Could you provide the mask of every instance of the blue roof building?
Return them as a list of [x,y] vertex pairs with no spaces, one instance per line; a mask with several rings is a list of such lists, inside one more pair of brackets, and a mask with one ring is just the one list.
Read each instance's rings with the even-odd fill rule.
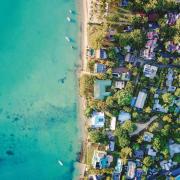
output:
[[106,70],[106,65],[102,64],[96,63],[94,67],[94,73],[104,73]]
[[118,121],[119,119],[120,123],[124,123],[126,121],[131,119],[131,117],[130,113],[124,112],[126,111],[121,111],[118,117]]

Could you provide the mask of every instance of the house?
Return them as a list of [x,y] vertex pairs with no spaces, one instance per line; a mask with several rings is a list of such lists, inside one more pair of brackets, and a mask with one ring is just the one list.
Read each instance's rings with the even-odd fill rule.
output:
[[168,111],[168,107],[164,108],[159,102],[159,99],[155,99],[155,102],[153,106],[153,110],[159,112],[167,113]]
[[168,160],[164,160],[160,162],[160,164],[161,168],[167,171],[169,171],[176,163],[175,164],[171,161],[173,160],[166,161]]
[[129,53],[127,53],[125,57],[125,62],[134,63],[136,59],[136,58],[133,54]]
[[114,131],[116,128],[116,117],[112,117],[110,126],[110,130]]
[[155,31],[151,31],[147,33],[147,37],[148,41],[146,42],[145,49],[141,52],[141,56],[146,59],[149,60],[153,59],[155,58],[155,54],[154,49],[158,46],[157,42],[159,37],[158,38],[158,33],[154,30]]
[[134,153],[134,158],[141,159],[144,157],[144,151],[142,150],[135,150]]
[[136,108],[143,109],[147,96],[147,94],[145,92],[141,91],[140,91],[137,98],[135,105]]
[[169,147],[171,157],[175,156],[174,155],[174,154],[179,153],[180,153],[180,144],[173,143],[175,144],[170,144]]
[[155,52],[152,51],[154,50],[152,50],[148,48],[149,49],[145,49],[141,52],[141,56],[146,59],[149,60],[151,60],[155,58]]
[[166,25],[167,23],[170,27],[171,26],[175,25],[177,20],[179,19],[180,15],[180,13],[173,13],[171,12],[165,15],[166,20],[167,18]]
[[168,73],[166,77],[167,78],[166,82],[166,86],[168,86],[168,90],[169,92],[173,92],[177,89],[176,88],[175,86],[172,86],[174,78],[173,77],[173,70],[169,68],[168,71]]
[[133,179],[135,176],[136,165],[133,161],[129,161],[128,164],[127,175],[127,179]]
[[109,155],[107,155],[107,154],[105,151],[101,151],[95,150],[93,156],[92,160],[92,164],[93,168],[98,169],[108,168],[113,160],[113,157]]
[[149,156],[156,157],[157,152],[153,149],[151,145],[148,145],[147,148],[147,153]]
[[115,167],[115,171],[113,172],[118,173],[120,174],[122,171],[123,164],[121,159],[119,157],[117,160],[117,163]]
[[112,180],[120,180],[121,174],[117,173],[114,172],[112,175]]
[[111,86],[111,80],[95,80],[94,85],[94,98],[96,99],[103,100],[105,97],[110,95],[110,92],[106,92],[106,87]]
[[179,45],[174,43],[173,41],[168,41],[166,44],[166,49],[167,51],[172,53],[178,51],[179,49]]
[[95,58],[95,50],[92,48],[87,48],[86,52],[86,56],[91,59],[91,58]]
[[125,82],[123,81],[115,81],[115,88],[118,89],[123,89],[125,86]]
[[129,113],[122,111],[121,111],[118,116],[118,121],[120,121],[120,123],[124,123],[126,121],[131,119],[131,117],[130,113]]
[[108,148],[112,153],[114,151],[115,147],[115,141],[110,140],[109,144],[109,148]]
[[96,50],[96,59],[103,59],[103,60],[107,59],[107,54],[105,49],[100,49]]
[[94,67],[94,73],[102,73],[106,72],[106,65],[102,64],[96,63]]
[[105,117],[104,112],[93,112],[91,119],[91,127],[94,128],[100,128],[104,127],[105,119]]
[[139,168],[136,170],[136,172],[135,177],[136,175],[136,180],[141,180],[141,176],[143,175],[143,169]]
[[151,78],[149,79],[153,79],[156,75],[158,68],[158,67],[147,64],[145,64],[144,67],[143,72],[145,76]]
[[129,81],[130,79],[130,74],[129,70],[125,67],[119,67],[117,68],[113,68],[112,73],[113,77],[120,78],[121,78],[121,80],[125,81]]
[[149,132],[144,132],[144,136],[143,137],[144,141],[149,142],[151,142],[153,137],[155,136],[151,133]]

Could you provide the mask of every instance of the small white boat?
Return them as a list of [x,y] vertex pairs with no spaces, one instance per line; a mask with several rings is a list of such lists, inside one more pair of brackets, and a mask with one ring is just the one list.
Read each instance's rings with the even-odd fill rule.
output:
[[70,38],[66,36],[65,39],[69,42],[70,42]]
[[67,17],[67,21],[70,22],[71,22],[71,18],[69,17]]
[[72,10],[70,8],[69,13],[72,14]]
[[59,165],[63,166],[63,165],[62,161],[58,160]]

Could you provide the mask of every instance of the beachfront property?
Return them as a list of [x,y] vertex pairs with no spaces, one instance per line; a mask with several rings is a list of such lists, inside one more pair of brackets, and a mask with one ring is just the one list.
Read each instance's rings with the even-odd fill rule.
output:
[[101,151],[95,150],[93,156],[92,160],[92,164],[93,168],[97,169],[101,169],[108,168],[113,160],[113,157],[110,155],[106,155],[108,154],[104,151]]
[[144,67],[143,71],[144,75],[145,76],[151,78],[149,79],[153,79],[156,75],[158,68],[158,67],[147,64],[145,64]]
[[122,124],[126,121],[131,119],[131,117],[130,113],[124,112],[126,111],[121,111],[118,116],[118,121]]
[[170,12],[166,14],[165,15],[166,20],[167,18],[166,24],[168,24],[170,26],[174,26],[175,25],[177,20],[180,18],[180,13],[178,13],[174,12],[176,13]]
[[106,71],[106,65],[98,63],[95,63],[94,68],[94,73],[105,73]]
[[104,60],[108,58],[107,53],[105,49],[99,48],[101,49],[97,49],[96,52],[96,57],[95,55],[96,59],[100,59]]
[[100,128],[104,127],[105,121],[105,117],[104,112],[93,112],[91,119],[91,123],[90,123],[92,128]]
[[97,99],[102,100],[106,97],[110,95],[110,92],[107,92],[106,89],[108,86],[111,86],[111,80],[95,80],[94,85],[94,98]]
[[146,93],[142,91],[140,91],[137,98],[135,105],[135,107],[139,109],[143,109],[143,107],[144,107],[147,96],[147,93]]

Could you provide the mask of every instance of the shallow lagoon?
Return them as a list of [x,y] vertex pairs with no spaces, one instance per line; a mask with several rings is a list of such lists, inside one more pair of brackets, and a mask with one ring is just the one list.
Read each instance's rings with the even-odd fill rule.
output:
[[[78,35],[78,24],[75,22],[69,24],[66,19],[69,8],[75,9],[76,5],[74,0],[15,0],[0,0],[0,180],[22,180],[26,179],[35,180],[41,180],[72,179],[72,175],[74,171],[74,163],[80,144],[76,142],[79,141],[79,134],[77,111],[77,103],[76,78],[75,73],[78,62],[79,47],[75,52],[65,40],[65,36],[72,35],[75,47]],[[58,159],[64,163],[63,167],[59,166]],[[77,15],[73,14],[73,19],[77,19]]]

